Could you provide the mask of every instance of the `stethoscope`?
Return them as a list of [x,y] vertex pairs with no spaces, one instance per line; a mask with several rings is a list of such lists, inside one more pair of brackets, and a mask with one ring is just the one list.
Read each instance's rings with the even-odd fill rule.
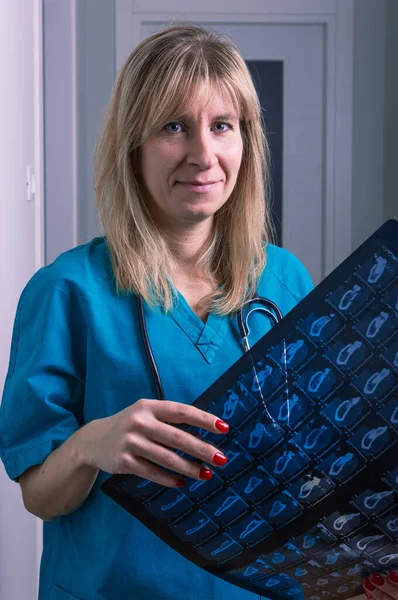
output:
[[[274,325],[281,321],[283,316],[278,306],[272,301],[266,298],[257,296],[244,302],[237,312],[237,319],[245,353],[250,350],[250,346],[248,338],[250,331],[248,324],[248,320],[251,314],[256,311],[261,311],[266,313]],[[158,399],[164,400],[165,398],[161,380],[149,340],[145,320],[143,302],[141,297],[137,295],[137,300],[139,320],[142,338],[147,356],[148,362],[151,368],[153,379],[155,383],[157,391]],[[246,317],[243,319],[243,310],[255,302],[264,305],[261,307],[253,308],[247,312]]]

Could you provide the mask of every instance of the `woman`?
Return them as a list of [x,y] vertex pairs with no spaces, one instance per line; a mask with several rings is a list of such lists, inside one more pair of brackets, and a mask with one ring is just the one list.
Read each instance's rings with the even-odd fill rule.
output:
[[[206,479],[227,460],[218,448],[172,426],[184,422],[223,435],[229,428],[220,418],[190,406],[194,400],[242,355],[235,314],[242,302],[257,292],[278,303],[284,315],[313,288],[308,272],[292,254],[271,244],[269,214],[264,197],[268,160],[262,133],[258,100],[245,64],[230,41],[193,26],[175,26],[149,37],[128,58],[117,77],[95,156],[95,190],[103,236],[60,255],[55,262],[39,270],[23,290],[17,310],[0,423],[1,456],[9,476],[21,484],[25,508],[45,521],[39,600],[148,598],[152,600],[184,598],[249,600],[258,597],[203,571],[175,552],[99,490],[111,473],[133,473],[168,487],[183,486],[186,478]],[[137,296],[143,299],[148,333],[163,383],[166,401],[158,399],[142,342],[138,319]],[[251,328],[251,344],[265,334],[270,325],[264,316],[254,315]],[[176,454],[177,448],[210,465],[207,469]]]

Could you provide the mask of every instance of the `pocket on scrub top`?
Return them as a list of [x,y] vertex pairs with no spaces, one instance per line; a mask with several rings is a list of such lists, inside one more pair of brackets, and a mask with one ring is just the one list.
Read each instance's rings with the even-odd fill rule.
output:
[[83,599],[72,594],[66,591],[60,587],[56,584],[54,584],[53,588],[53,592],[51,600],[83,600]]

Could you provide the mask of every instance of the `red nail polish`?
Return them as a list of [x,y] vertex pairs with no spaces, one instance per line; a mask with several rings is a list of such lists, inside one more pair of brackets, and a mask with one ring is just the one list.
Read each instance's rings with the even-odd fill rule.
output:
[[382,576],[378,573],[373,573],[369,578],[372,583],[378,586],[383,586],[385,582],[384,577]]
[[229,428],[229,425],[220,419],[216,421],[215,426],[220,432],[224,433],[228,432]]
[[201,468],[200,471],[200,478],[208,480],[209,479],[211,479],[213,472],[209,469],[205,468]]
[[397,584],[398,582],[398,571],[394,570],[392,571],[390,571],[387,576],[390,581]]
[[176,486],[177,487],[182,487],[186,485],[186,482],[182,479],[181,479],[177,481]]
[[221,466],[225,466],[226,462],[227,464],[228,459],[227,457],[220,453],[215,453],[212,460],[216,465]]
[[372,597],[370,593],[366,590],[365,589],[365,594],[368,599],[371,599]]
[[368,591],[373,591],[376,589],[374,585],[371,583],[369,579],[365,579],[362,583],[363,587]]

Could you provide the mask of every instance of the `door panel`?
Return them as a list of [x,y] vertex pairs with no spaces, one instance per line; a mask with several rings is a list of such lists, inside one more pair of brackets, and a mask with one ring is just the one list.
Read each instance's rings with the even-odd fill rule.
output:
[[262,111],[263,123],[270,151],[271,161],[269,168],[271,184],[270,189],[270,204],[272,219],[274,225],[277,245],[282,245],[282,205],[283,201],[282,192],[283,137],[283,61],[273,61],[247,60],[246,63],[253,79],[260,102]]

